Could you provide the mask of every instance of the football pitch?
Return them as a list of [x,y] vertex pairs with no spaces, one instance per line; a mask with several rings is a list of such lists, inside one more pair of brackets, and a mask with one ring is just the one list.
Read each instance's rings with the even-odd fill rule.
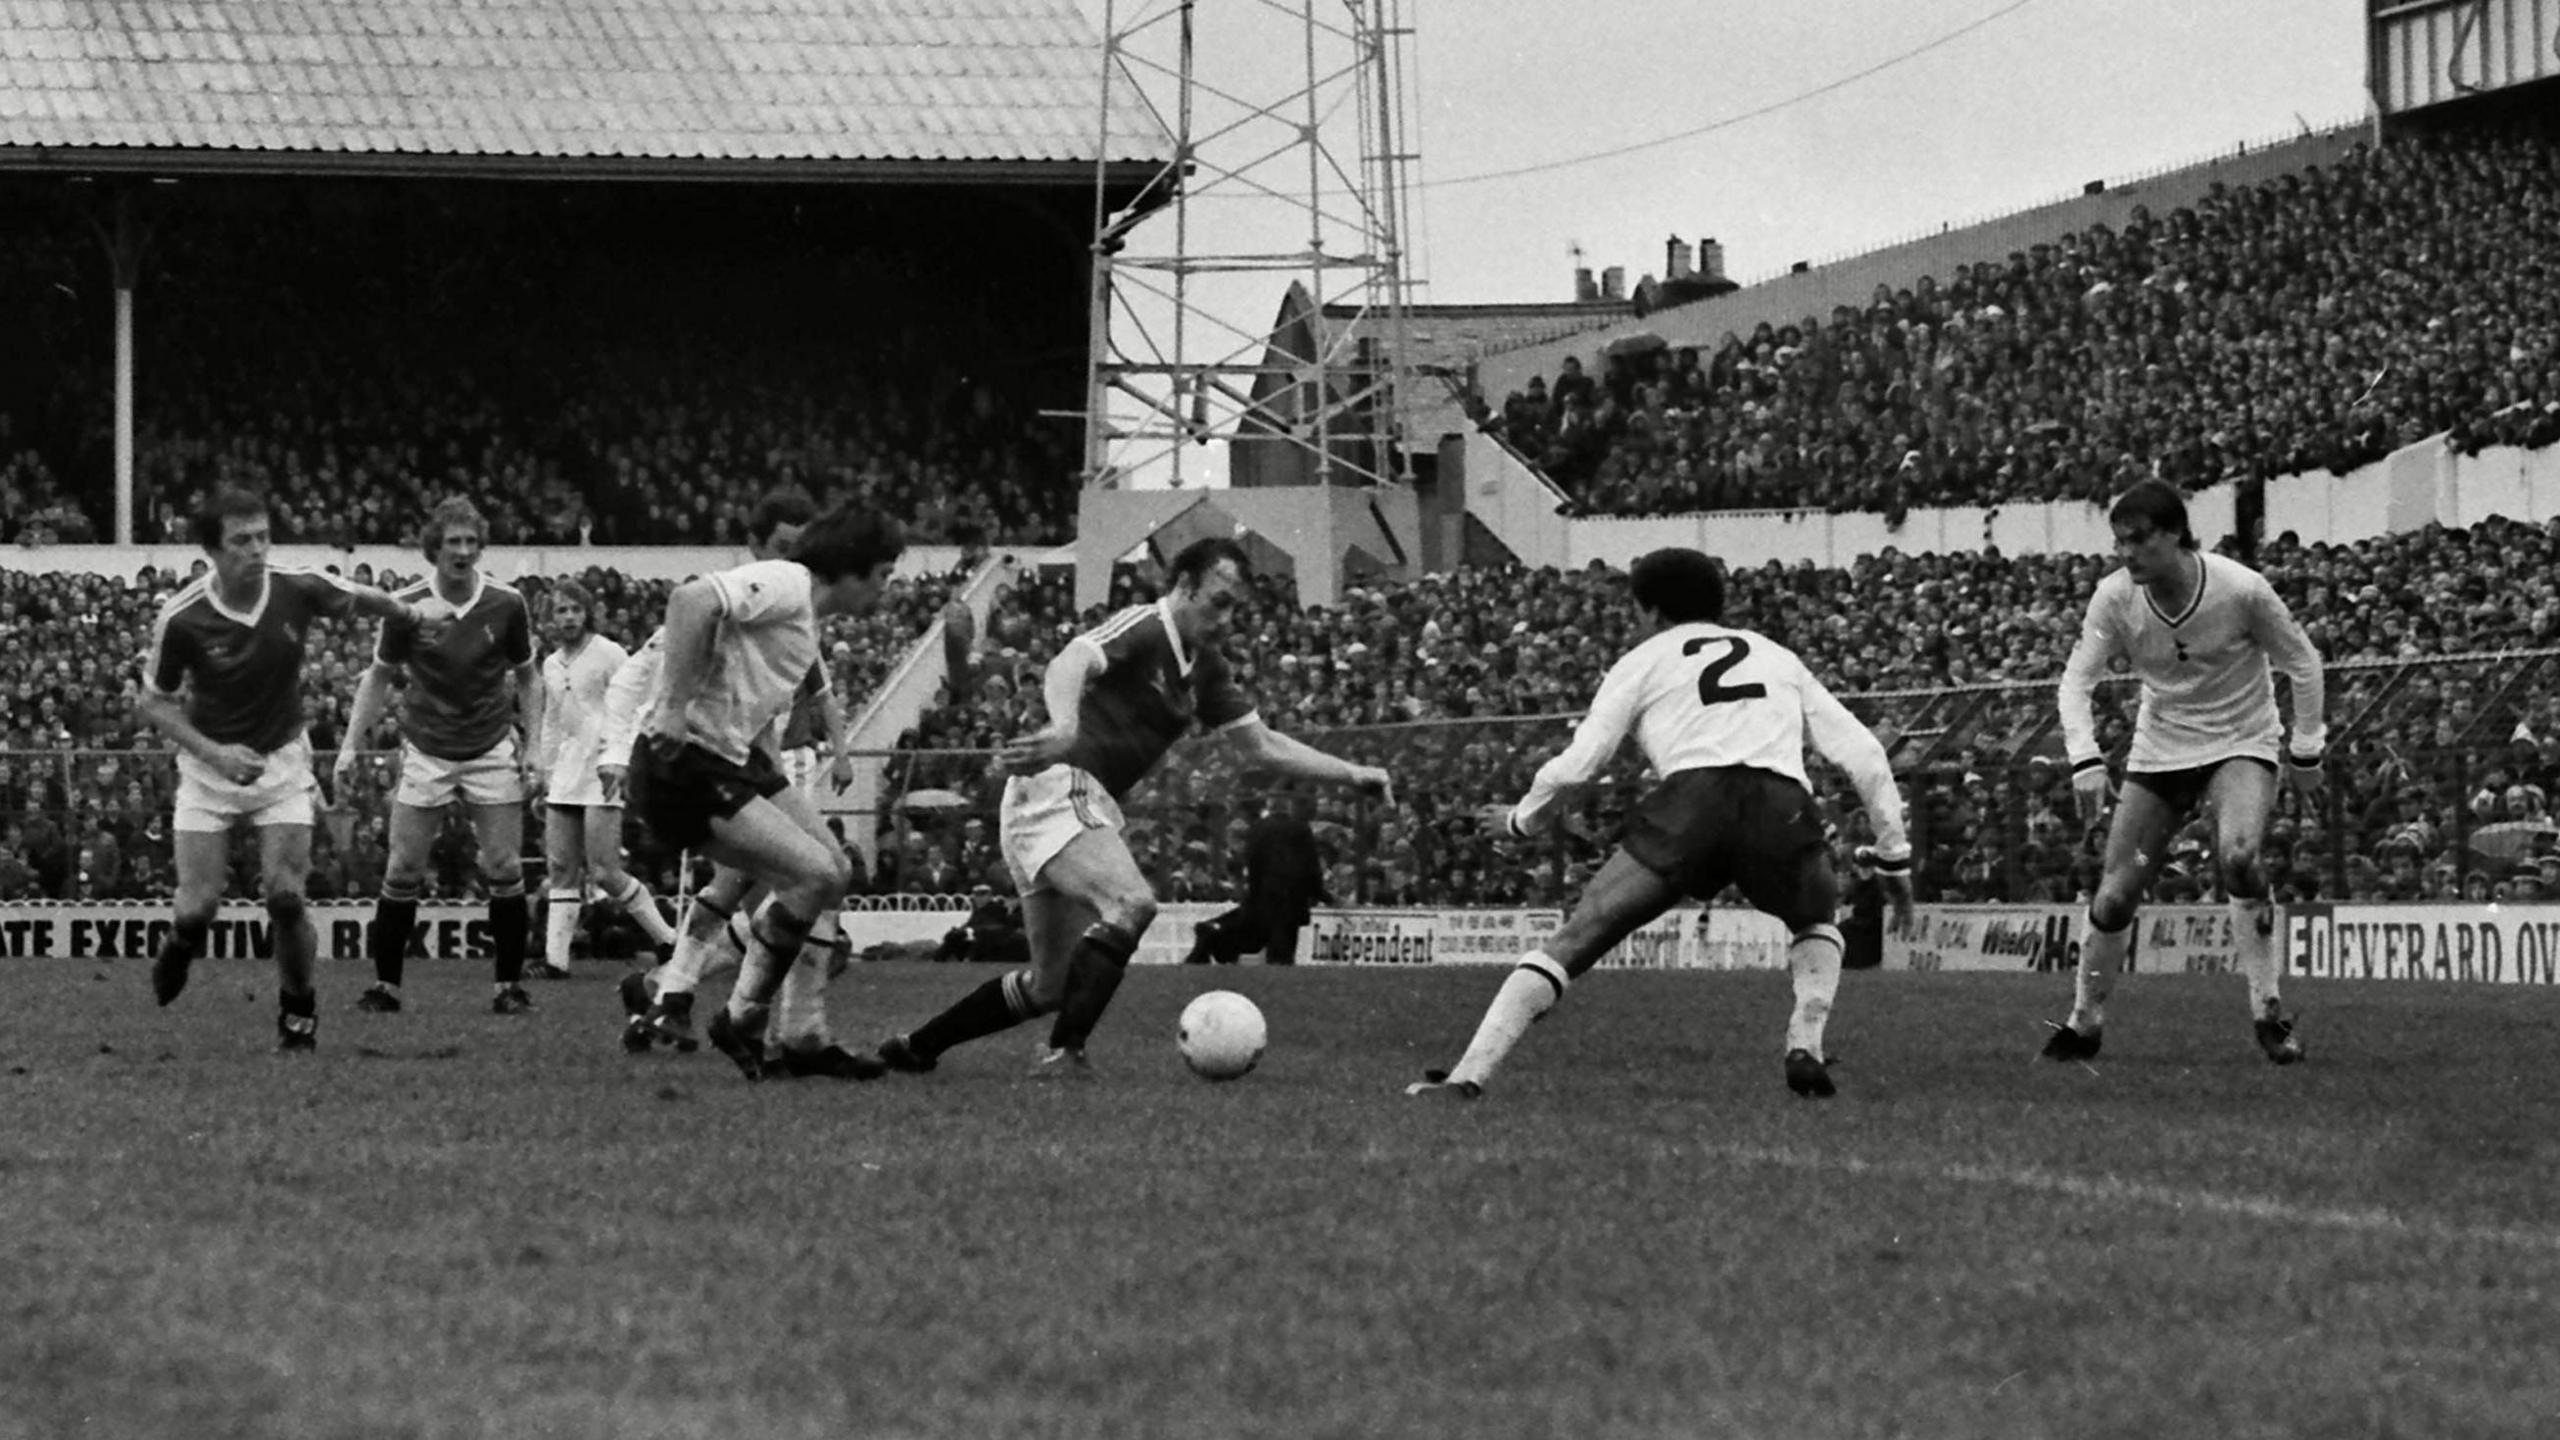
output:
[[[1535,1029],[1481,1103],[1408,1102],[1401,1084],[1458,1054],[1499,970],[1137,969],[1095,1039],[1096,1084],[1030,1079],[1031,1029],[956,1051],[929,1077],[748,1084],[714,1053],[622,1055],[608,965],[537,991],[534,1015],[492,1017],[478,966],[420,966],[403,1016],[353,1014],[359,967],[326,966],[319,1054],[273,1055],[272,976],[244,962],[207,961],[176,1007],[152,1007],[142,964],[51,960],[0,969],[0,1436],[193,1437],[1638,1437],[2546,1437],[2560,1432],[2560,1122],[2553,989],[2294,981],[2311,1062],[2280,1071],[2256,1053],[2236,978],[2129,977],[2093,1065],[2036,1063],[2044,1019],[2067,1006],[2067,977],[1851,973],[1830,1032],[1840,1096],[1801,1102],[1779,1078],[1787,980],[1779,974],[1596,973]],[[1207,987],[1243,990],[1270,1018],[1272,1050],[1249,1078],[1212,1086],[1185,1072],[1170,1040],[1180,1005]],[[917,1022],[994,971],[886,963],[851,970],[833,990],[839,1034],[865,1042]]]

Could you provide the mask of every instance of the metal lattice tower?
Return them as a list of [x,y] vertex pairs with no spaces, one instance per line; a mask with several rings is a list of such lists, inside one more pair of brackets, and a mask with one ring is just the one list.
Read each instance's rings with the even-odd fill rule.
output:
[[[1102,119],[1109,125],[1111,87],[1134,85],[1173,141],[1171,159],[1138,198],[1115,211],[1097,166],[1084,484],[1105,487],[1169,473],[1184,480],[1185,446],[1249,433],[1304,448],[1317,482],[1373,486],[1403,479],[1397,369],[1408,361],[1403,239],[1410,227],[1404,54],[1408,0],[1219,0],[1213,39],[1220,80],[1202,78],[1199,10],[1193,0],[1105,0]],[[1305,355],[1270,350],[1281,276],[1301,283],[1312,302]],[[1223,79],[1230,71],[1271,77],[1254,85]]]

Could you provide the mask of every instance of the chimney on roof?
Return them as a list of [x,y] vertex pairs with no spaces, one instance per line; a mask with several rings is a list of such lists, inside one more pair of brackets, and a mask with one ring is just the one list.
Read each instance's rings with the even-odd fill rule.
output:
[[1626,299],[1624,267],[1612,265],[1602,270],[1600,299],[1607,302],[1620,302]]
[[1679,235],[1673,234],[1668,238],[1666,250],[1666,279],[1675,281],[1687,278],[1693,273],[1693,247]]
[[1725,251],[1720,242],[1710,236],[1698,241],[1697,254],[1697,273],[1705,279],[1721,281],[1727,278],[1725,266]]
[[1593,270],[1587,266],[1581,266],[1574,269],[1574,298],[1577,303],[1595,303],[1600,297]]

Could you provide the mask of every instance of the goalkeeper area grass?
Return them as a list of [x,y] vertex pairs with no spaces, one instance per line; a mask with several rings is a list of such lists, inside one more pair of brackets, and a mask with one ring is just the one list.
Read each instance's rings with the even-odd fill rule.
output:
[[[0,1436],[789,1437],[1776,1437],[2547,1436],[2559,1417],[2560,1087],[2553,1084],[2560,989],[2295,980],[2309,1063],[2279,1070],[2258,1055],[2237,977],[2128,976],[2115,996],[2104,1055],[2086,1066],[2035,1059],[2068,976],[1850,973],[1829,1031],[1838,1098],[1799,1101],[1780,1079],[1788,980],[1779,973],[1595,972],[1532,1030],[1481,1102],[1407,1101],[1403,1084],[1457,1057],[1502,975],[1498,969],[1135,969],[1094,1039],[1097,1084],[1039,1082],[1026,1073],[1043,1022],[961,1049],[927,1077],[748,1084],[716,1053],[623,1055],[610,964],[535,990],[536,1013],[493,1017],[480,964],[413,964],[405,1014],[354,1014],[362,967],[324,964],[319,1053],[276,1056],[269,967],[207,960],[175,1007],[154,1009],[143,963],[33,960],[0,972]],[[994,970],[894,962],[852,969],[831,992],[838,1036],[863,1045],[923,1020]],[[1252,1076],[1213,1086],[1186,1072],[1172,1042],[1180,1006],[1205,988],[1242,990],[1269,1017],[1271,1049]]]

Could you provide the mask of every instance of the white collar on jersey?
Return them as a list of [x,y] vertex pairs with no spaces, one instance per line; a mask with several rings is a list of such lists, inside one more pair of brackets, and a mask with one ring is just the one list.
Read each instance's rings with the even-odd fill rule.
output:
[[1187,653],[1173,613],[1171,595],[1167,594],[1158,601],[1156,607],[1168,638],[1169,645],[1176,661],[1178,674],[1187,678],[1193,667],[1192,657]]
[[208,574],[205,581],[205,592],[212,607],[216,612],[245,626],[254,627],[261,616],[269,598],[272,587],[272,570],[262,569],[260,573],[260,585],[257,599],[246,612],[235,610],[224,602],[218,577]]
[[485,570],[475,569],[473,573],[473,585],[468,598],[458,604],[445,601],[434,573],[430,573],[424,582],[427,597],[441,603],[451,605],[453,613],[456,617],[468,614],[484,596],[489,583],[489,576]]

